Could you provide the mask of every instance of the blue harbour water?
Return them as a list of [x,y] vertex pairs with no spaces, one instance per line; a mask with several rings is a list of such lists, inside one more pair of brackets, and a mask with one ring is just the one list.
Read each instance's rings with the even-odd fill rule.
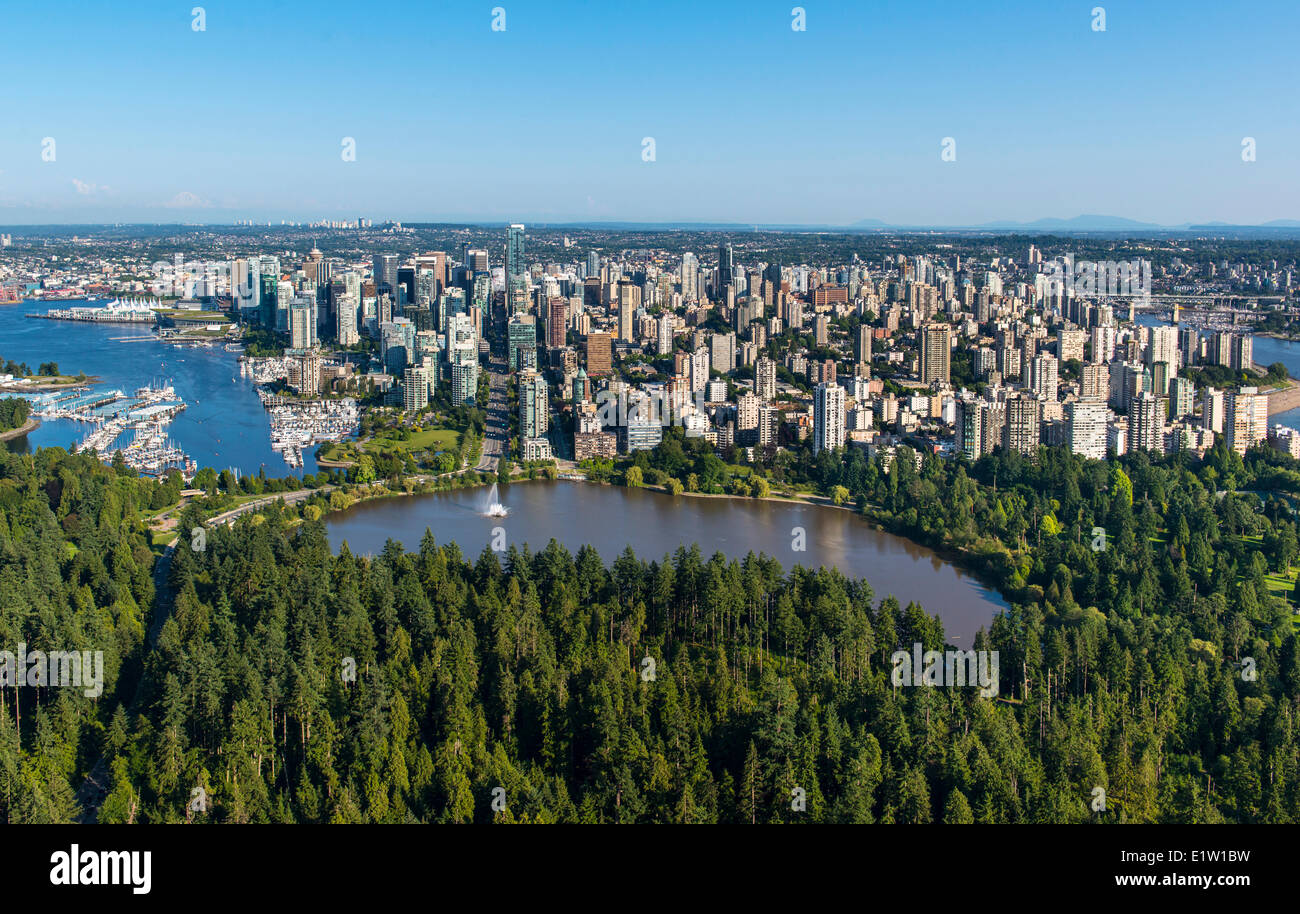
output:
[[[1283,340],[1261,335],[1254,335],[1252,347],[1252,359],[1256,366],[1265,367],[1279,361],[1283,364],[1292,378],[1300,379],[1300,342]],[[1300,428],[1300,408],[1270,416],[1269,426],[1279,425]],[[1149,327],[1162,325],[1166,323],[1153,315],[1145,314],[1138,316],[1138,323]]]
[[[27,363],[34,371],[41,362],[55,361],[64,374],[96,376],[95,390],[119,389],[128,395],[141,386],[157,382],[171,384],[188,407],[171,422],[167,433],[200,467],[235,468],[242,474],[256,474],[263,469],[268,477],[299,476],[317,471],[312,449],[303,452],[303,467],[291,469],[281,454],[271,449],[268,418],[251,379],[239,376],[238,353],[227,352],[219,345],[212,348],[189,348],[161,342],[149,326],[58,321],[28,318],[24,315],[85,303],[84,302],[26,302],[0,307],[0,359]],[[41,427],[8,445],[19,452],[49,446],[66,447],[85,438],[93,426],[70,420],[41,420]]]

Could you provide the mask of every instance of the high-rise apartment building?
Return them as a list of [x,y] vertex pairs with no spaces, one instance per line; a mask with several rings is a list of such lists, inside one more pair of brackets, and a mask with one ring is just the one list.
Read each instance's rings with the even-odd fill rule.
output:
[[776,398],[776,382],[777,374],[775,361],[766,357],[760,357],[755,363],[755,389],[758,397],[765,402],[769,402]]
[[703,391],[709,380],[711,362],[709,349],[703,346],[699,346],[691,353],[689,367],[689,387],[692,394]]
[[698,284],[698,277],[699,271],[698,260],[693,253],[688,252],[683,254],[679,275],[682,297],[684,301],[696,301],[700,299]]
[[659,317],[656,325],[657,335],[657,351],[662,356],[672,355],[674,343],[674,315],[670,312],[666,312]]
[[1104,400],[1098,399],[1080,399],[1067,404],[1066,411],[1069,445],[1072,452],[1093,459],[1102,459],[1106,458],[1107,429],[1109,411]]
[[429,401],[431,368],[423,365],[414,365],[405,369],[403,391],[404,408],[409,412],[417,412],[425,408]]
[[340,346],[352,346],[357,344],[360,340],[357,321],[359,302],[356,296],[349,293],[344,293],[337,302],[335,315],[336,323],[336,337]]
[[1225,429],[1225,403],[1223,391],[1213,388],[1205,388],[1202,392],[1201,398],[1202,408],[1202,426],[1205,430],[1221,435]]
[[1115,353],[1115,326],[1108,324],[1092,327],[1091,336],[1091,354],[1090,361],[1097,364],[1110,362],[1113,358]]
[[1229,447],[1243,455],[1251,446],[1267,437],[1267,396],[1259,393],[1256,387],[1244,387],[1237,391],[1229,391],[1225,397],[1224,433]]
[[736,413],[736,431],[737,443],[746,446],[752,446],[759,443],[759,427],[761,403],[760,399],[752,392],[747,392],[739,398]]
[[1055,357],[1045,352],[1040,352],[1032,358],[1030,374],[1030,388],[1036,396],[1052,402],[1057,401],[1059,362]]
[[1136,395],[1129,404],[1127,450],[1131,452],[1140,451],[1152,451],[1163,452],[1164,443],[1165,401],[1152,393],[1144,391]]
[[569,299],[556,297],[549,300],[546,326],[547,346],[552,349],[564,348],[567,338]]
[[1194,385],[1190,378],[1176,377],[1170,383],[1169,391],[1170,395],[1170,419],[1176,419],[1192,415],[1194,408]]
[[735,370],[736,364],[736,336],[734,332],[725,334],[715,334],[710,338],[711,360],[711,366],[713,370],[725,374]]
[[610,334],[602,332],[592,332],[587,335],[585,345],[586,369],[588,376],[593,378],[610,375],[612,371],[612,348]]
[[814,436],[813,447],[814,453],[837,448],[844,444],[846,423],[846,394],[845,389],[836,384],[821,383],[814,389]]
[[855,340],[855,359],[858,364],[870,364],[872,357],[872,329],[870,325],[863,323],[858,328]]
[[985,453],[982,438],[984,426],[982,415],[986,408],[984,401],[971,398],[962,398],[958,400],[957,433],[957,448],[969,460],[977,460]]
[[473,405],[477,398],[479,370],[478,361],[472,362],[453,362],[452,367],[452,389],[453,401],[458,404],[466,404]]
[[734,272],[734,253],[732,244],[728,242],[719,242],[719,266],[718,275],[719,291],[735,281]]
[[289,309],[290,347],[297,349],[306,349],[314,347],[317,343],[317,307],[314,296],[309,298],[305,297],[294,298]]
[[631,281],[620,281],[618,285],[618,339],[623,342],[634,342],[636,338],[635,315],[641,304],[641,288]]
[[947,324],[932,323],[924,326],[921,331],[920,362],[920,379],[923,384],[931,384],[937,381],[946,383],[950,381],[951,328]]
[[545,436],[549,427],[548,398],[548,384],[540,374],[529,373],[520,376],[519,381],[518,400],[520,420],[520,437],[525,439],[538,438]]
[[1036,452],[1040,439],[1040,403],[1036,397],[1021,394],[1010,398],[1006,405],[1006,420],[1003,432],[1003,446],[1005,450],[1028,454]]
[[1090,362],[1082,365],[1080,392],[1082,397],[1086,399],[1105,399],[1109,396],[1110,386],[1110,368],[1108,364]]

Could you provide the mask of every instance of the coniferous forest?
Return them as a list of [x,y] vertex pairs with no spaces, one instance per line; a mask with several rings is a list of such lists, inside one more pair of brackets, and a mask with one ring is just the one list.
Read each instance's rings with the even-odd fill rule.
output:
[[[0,623],[5,644],[92,646],[106,653],[103,695],[40,686],[0,689],[0,802],[6,822],[587,822],[773,823],[1284,822],[1300,820],[1300,753],[1296,731],[1300,654],[1289,595],[1276,584],[1297,562],[1293,459],[1259,451],[1240,457],[1219,447],[1202,462],[1127,457],[1110,465],[1043,448],[1035,460],[995,455],[974,464],[925,458],[918,471],[904,450],[887,470],[857,454],[803,468],[823,486],[843,486],[878,523],[957,553],[1001,587],[1011,604],[974,646],[1000,652],[1001,693],[989,700],[968,689],[894,687],[889,656],[916,643],[942,650],[945,633],[936,618],[835,572],[783,566],[764,556],[729,558],[689,545],[668,556],[572,554],[559,546],[470,556],[428,534],[413,552],[393,542],[373,558],[330,549],[318,506],[269,508],[208,532],[204,549],[177,548],[154,581],[156,555],[141,516],[177,500],[177,481],[154,482],[58,449],[0,457]],[[1091,804],[1098,786],[1108,797],[1104,813]],[[1094,548],[1093,527],[1106,529],[1105,548]],[[102,793],[83,789],[98,769]],[[181,529],[202,521],[192,507]]]

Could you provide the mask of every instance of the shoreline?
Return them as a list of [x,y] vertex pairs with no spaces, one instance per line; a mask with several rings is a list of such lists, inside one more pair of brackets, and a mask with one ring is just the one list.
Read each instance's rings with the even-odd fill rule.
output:
[[1270,418],[1281,413],[1300,407],[1300,383],[1291,378],[1287,386],[1274,389],[1266,393],[1267,403],[1267,413]]
[[[896,537],[919,548],[926,549],[1008,605],[1014,601],[977,564],[978,554],[970,550],[926,543],[891,529],[870,514],[859,512],[854,504],[835,505],[829,496],[810,494],[800,494],[793,497],[769,496],[761,498],[723,493],[694,493],[682,492],[680,496],[709,499],[727,499],[744,502],[775,502],[788,505],[800,504],[850,512],[874,530]],[[439,494],[456,490],[449,488],[421,492],[418,488],[408,491],[395,491],[389,490],[358,499],[345,509],[326,509],[321,519],[343,513],[359,505],[392,497]],[[535,477],[523,476],[509,480],[506,486],[534,482],[567,482],[621,489],[629,487],[606,482],[594,482],[588,479]],[[674,498],[667,489],[658,485],[644,485],[635,488]],[[480,483],[455,488],[467,491],[496,483]]]
[[100,376],[89,375],[85,378],[80,380],[71,376],[65,381],[48,381],[22,385],[18,387],[8,386],[0,387],[0,398],[10,395],[20,395],[25,393],[72,389],[78,386],[103,383]]
[[22,426],[4,432],[0,432],[0,441],[8,441],[26,435],[40,426],[40,421],[33,417],[27,420]]

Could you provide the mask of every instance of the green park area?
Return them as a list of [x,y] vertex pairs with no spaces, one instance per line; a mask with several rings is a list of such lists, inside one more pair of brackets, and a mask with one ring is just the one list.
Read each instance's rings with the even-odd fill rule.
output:
[[362,440],[350,440],[331,443],[322,449],[318,459],[329,462],[350,463],[356,460],[362,452],[371,454],[402,453],[413,455],[423,452],[455,451],[459,445],[460,434],[456,429],[443,428],[399,429],[387,428],[373,436]]

